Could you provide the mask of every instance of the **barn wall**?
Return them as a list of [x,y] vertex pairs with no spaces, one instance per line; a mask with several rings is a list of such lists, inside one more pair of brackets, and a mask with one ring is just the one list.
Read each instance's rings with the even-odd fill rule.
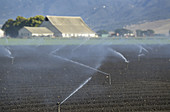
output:
[[55,25],[54,27],[49,21],[43,21],[43,23],[39,26],[42,27],[46,27],[53,32],[54,32],[54,36],[57,37],[62,37],[62,33],[56,28],[55,29]]
[[53,33],[49,34],[51,33],[45,33],[47,34],[43,33],[44,34],[33,33],[32,36],[35,37],[53,37]]
[[4,37],[4,31],[0,29],[0,38],[3,37]]
[[28,29],[23,28],[21,29],[20,29],[18,33],[19,37],[31,37],[32,35],[32,33],[27,30]]

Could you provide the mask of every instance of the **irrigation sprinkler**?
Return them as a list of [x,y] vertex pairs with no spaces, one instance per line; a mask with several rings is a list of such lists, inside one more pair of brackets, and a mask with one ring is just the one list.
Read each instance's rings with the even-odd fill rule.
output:
[[[70,59],[65,58],[57,55],[52,55],[60,59],[73,63],[84,67],[95,71],[105,75],[108,76],[109,76],[109,82],[111,86],[111,75],[110,74],[97,69],[82,63],[75,61],[74,61]],[[127,62],[127,64],[128,64],[128,63]]]
[[126,68],[128,71],[129,65],[129,63],[126,64]]
[[57,104],[58,112],[60,112],[61,108],[60,110],[60,102],[57,102]]
[[111,75],[109,73],[109,84],[111,85],[112,84],[111,79]]
[[67,97],[61,102],[57,102],[58,108],[58,112],[60,112],[60,108],[61,104],[62,104],[67,100],[78,91],[85,85],[93,78],[91,77],[89,78],[84,82],[77,88]]
[[[73,63],[84,67],[98,72],[107,76],[109,80],[109,84],[111,85],[111,75],[107,73],[97,69],[84,64],[76,61],[74,61],[70,59],[65,58],[57,55],[55,55],[52,53],[51,52],[52,55],[60,59]],[[75,90],[67,97],[61,102],[59,102],[57,103],[58,107],[58,112],[60,112],[60,108],[61,104],[62,104],[67,100],[73,95],[80,89],[89,82],[92,78],[91,76],[90,78],[89,78]]]
[[[78,91],[92,79],[92,77],[89,78],[84,82],[77,88],[67,97],[61,102],[57,102],[57,104],[58,112],[60,112],[61,108],[60,109],[61,104],[62,104],[67,100]],[[111,86],[111,77],[110,73],[107,77],[109,79],[109,83]]]
[[146,55],[142,53],[143,54],[139,54],[138,57],[138,61],[141,61],[141,57]]
[[109,85],[111,85],[112,84],[111,79],[111,75],[110,74],[105,77],[108,79]]
[[138,56],[138,61],[140,61],[140,56]]
[[14,64],[14,58],[12,58],[12,59],[11,62],[12,60],[11,64]]
[[[54,54],[57,50],[58,52],[58,49],[57,49],[53,51],[49,54],[60,59],[73,63],[81,66],[95,71],[107,76],[108,76],[109,80],[109,84],[111,85],[111,75],[110,74],[105,72],[92,67],[82,63],[75,61],[72,60],[67,58],[62,57],[58,55]],[[130,62],[122,55],[120,55],[124,57],[122,58],[125,59],[125,62],[128,63]],[[79,48],[81,46],[80,44]],[[77,49],[76,47],[75,49]],[[73,48],[73,50],[74,50],[74,49]]]

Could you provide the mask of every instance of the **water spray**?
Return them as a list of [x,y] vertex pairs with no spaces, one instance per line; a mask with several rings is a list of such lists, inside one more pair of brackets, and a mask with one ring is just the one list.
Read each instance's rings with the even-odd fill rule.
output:
[[79,48],[89,40],[89,38],[86,39],[86,40],[81,43],[80,44],[80,45],[72,49],[72,53],[73,52],[77,49]]
[[50,52],[49,54],[54,55],[55,55],[56,51],[57,52],[65,46],[62,46]]
[[144,51],[147,53],[149,53],[149,51],[141,45],[138,45],[139,49],[140,47],[138,57],[138,61],[140,61],[140,57],[145,56],[145,54],[141,52]]
[[67,97],[60,103],[61,102],[57,102],[58,112],[60,112],[61,108],[60,109],[61,104],[62,104],[67,100],[78,91],[85,85],[93,78],[91,77],[90,77],[85,81],[77,88]]
[[56,55],[52,55],[60,59],[73,63],[84,67],[98,72],[102,74],[107,75],[109,78],[109,83],[111,86],[111,75],[108,73],[102,71],[89,66],[82,63],[80,63],[76,61],[71,60],[71,59],[66,58]]
[[129,62],[125,57],[126,56],[122,56],[124,55],[119,52],[115,51],[115,53],[122,57],[126,63],[130,63]]
[[129,63],[129,62],[125,57],[124,55],[119,52],[114,50],[110,48],[109,49],[110,51],[119,56],[127,63]]
[[139,49],[140,47],[139,54],[143,53],[141,52],[144,51],[148,53],[149,53],[149,51],[141,45],[138,45]]
[[8,54],[7,55],[10,59],[11,57],[11,64],[15,63],[14,62],[14,57],[12,55],[11,50],[10,52],[9,48],[5,48],[5,50]]
[[67,100],[79,90],[85,85],[93,78],[91,77],[89,78],[85,81],[76,89],[67,97],[59,104],[61,105],[62,104]]
[[[106,79],[107,78],[109,79],[109,83],[111,86],[111,75],[107,73],[102,71],[89,66],[82,63],[80,63],[76,61],[74,61],[70,59],[59,56],[55,54],[59,49],[57,49],[53,51],[49,54],[53,55],[53,56],[66,61],[79,65],[92,70],[96,71],[105,75],[107,75]],[[76,89],[67,97],[60,103],[59,101],[58,104],[57,102],[58,112],[60,112],[61,107],[60,109],[61,104],[62,104],[67,100],[73,95],[80,89],[89,82],[89,81],[93,78],[91,77],[89,78],[82,84]]]
[[57,52],[57,50],[58,52],[60,48],[58,48],[53,51],[49,53],[52,54],[53,54]]
[[54,56],[56,57],[63,60],[76,64],[90,69],[96,71],[105,75],[110,75],[107,73],[102,71],[89,66],[82,63],[80,63],[76,61],[74,61],[70,59],[66,58],[56,55]]

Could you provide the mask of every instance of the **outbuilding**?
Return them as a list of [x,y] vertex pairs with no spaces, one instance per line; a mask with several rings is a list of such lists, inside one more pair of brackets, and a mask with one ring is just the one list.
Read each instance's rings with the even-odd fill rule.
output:
[[19,37],[53,37],[54,35],[54,33],[47,28],[45,27],[24,27],[20,29],[19,32]]
[[59,37],[97,37],[96,33],[89,28],[87,24],[85,24],[85,23],[81,17],[76,17],[60,16],[46,16],[44,20],[40,26],[41,27],[46,27],[52,31],[53,33],[54,31],[54,36]]
[[4,31],[0,29],[0,38],[4,37]]

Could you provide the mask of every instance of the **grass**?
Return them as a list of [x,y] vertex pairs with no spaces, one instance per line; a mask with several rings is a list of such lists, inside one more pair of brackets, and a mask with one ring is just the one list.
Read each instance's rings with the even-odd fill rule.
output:
[[135,44],[170,44],[170,38],[158,38],[154,37],[156,38],[93,38],[89,39],[81,38],[59,38],[55,39],[47,38],[37,38],[27,39],[11,38],[7,39],[5,38],[1,38],[0,41],[0,45],[78,45],[82,44],[87,45],[118,45]]

